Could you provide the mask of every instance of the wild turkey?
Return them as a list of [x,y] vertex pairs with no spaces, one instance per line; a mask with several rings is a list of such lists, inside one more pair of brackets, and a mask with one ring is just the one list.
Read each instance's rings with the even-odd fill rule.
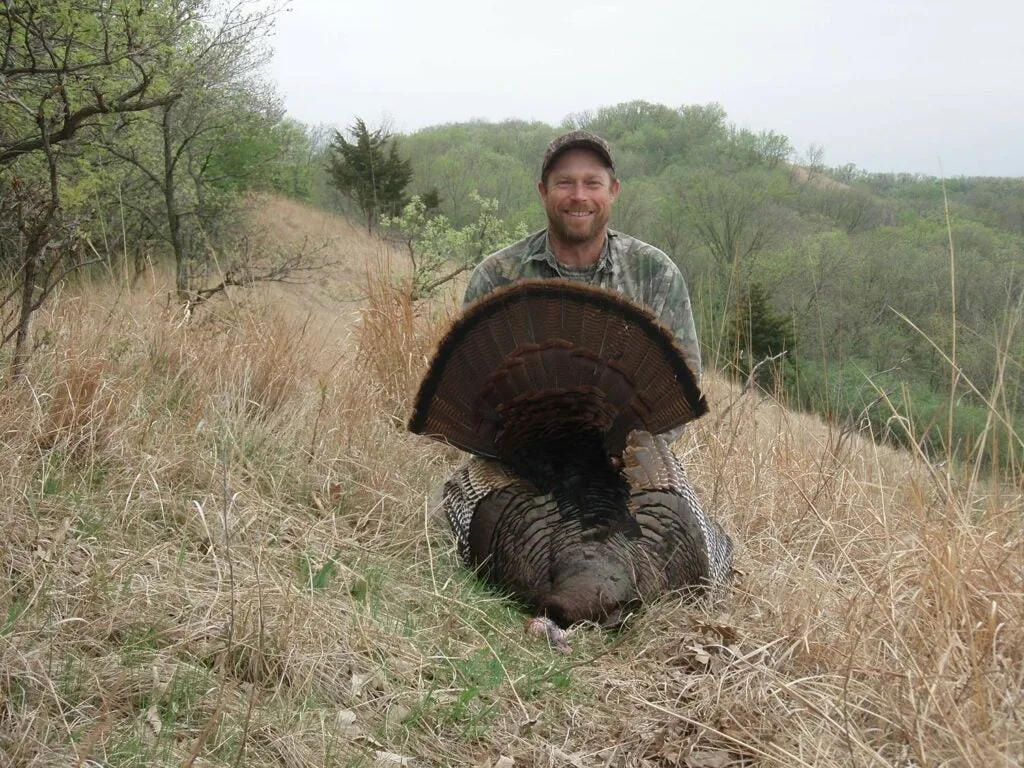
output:
[[703,415],[708,406],[673,336],[647,311],[612,292],[575,282],[546,280],[514,282],[471,305],[443,338],[417,395],[409,429],[475,454],[443,487],[443,506],[464,563],[563,626],[585,619],[614,625],[635,605],[670,590],[687,590],[696,595],[722,589],[731,577],[732,542],[720,527],[705,516],[680,464],[664,439],[657,435]]

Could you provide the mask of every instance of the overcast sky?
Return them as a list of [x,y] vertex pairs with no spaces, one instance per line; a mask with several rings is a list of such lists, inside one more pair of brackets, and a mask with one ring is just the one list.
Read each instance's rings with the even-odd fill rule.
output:
[[813,142],[824,147],[827,165],[853,164],[871,171],[913,171],[933,175],[1024,175],[1024,3],[1020,0],[819,0],[599,0],[575,4],[538,0],[296,0],[279,21],[271,72],[285,98],[288,114],[305,122],[346,126],[357,115],[372,125],[387,117],[399,131],[473,119],[537,119],[556,125],[569,113],[639,99],[673,106],[718,101],[738,126],[783,132],[802,155]]

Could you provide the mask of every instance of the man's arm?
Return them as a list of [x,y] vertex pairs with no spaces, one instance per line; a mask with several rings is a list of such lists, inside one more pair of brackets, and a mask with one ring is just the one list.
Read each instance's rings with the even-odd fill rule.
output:
[[661,275],[655,275],[651,287],[653,293],[647,303],[655,313],[662,324],[671,330],[699,381],[702,374],[702,365],[699,340],[696,333],[690,298],[684,278],[678,268],[666,257]]
[[681,274],[677,271],[675,277],[670,286],[670,298],[666,305],[668,317],[667,324],[672,330],[678,342],[682,348],[699,382],[702,375],[702,364],[699,340],[696,333],[691,302],[685,282]]
[[494,289],[495,285],[488,273],[485,263],[481,263],[473,270],[465,292],[462,304],[464,308],[478,299],[489,293]]
[[[647,286],[649,291],[647,303],[662,324],[671,331],[684,354],[699,383],[702,373],[702,365],[699,341],[697,337],[689,294],[685,281],[680,270],[667,256],[658,251],[660,257],[652,261]],[[660,434],[668,443],[672,443],[680,437],[685,429],[684,425]]]

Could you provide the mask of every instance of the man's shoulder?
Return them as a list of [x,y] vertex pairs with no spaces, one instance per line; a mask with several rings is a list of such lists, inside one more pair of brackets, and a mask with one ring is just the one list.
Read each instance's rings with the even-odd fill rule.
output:
[[677,271],[678,267],[672,259],[662,250],[633,236],[613,230],[609,230],[612,245],[611,250],[613,255],[623,260],[625,264],[637,266],[639,261],[659,270],[672,271]]
[[540,230],[485,257],[480,265],[490,263],[497,264],[518,263],[530,255],[534,254],[538,249],[542,250],[542,241],[546,230]]
[[473,270],[463,300],[465,305],[497,288],[518,279],[524,273],[524,265],[533,254],[539,251],[543,252],[545,230],[532,234],[484,258]]
[[542,242],[545,231],[541,230],[532,234],[485,257],[475,269],[489,275],[510,275],[518,270],[525,259],[537,252],[538,248],[542,251]]

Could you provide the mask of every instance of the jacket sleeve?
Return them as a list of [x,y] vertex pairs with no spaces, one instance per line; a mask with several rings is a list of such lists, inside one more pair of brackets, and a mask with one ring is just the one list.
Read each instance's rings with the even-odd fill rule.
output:
[[687,287],[681,274],[677,269],[670,287],[670,298],[666,303],[667,317],[665,322],[672,330],[699,382],[702,375],[702,364],[700,347],[695,328],[692,311],[692,307]]
[[489,275],[486,263],[482,263],[473,270],[464,295],[462,305],[465,307],[492,291],[496,285]]
[[699,341],[697,337],[693,316],[691,302],[684,278],[676,265],[666,258],[651,272],[647,289],[647,303],[662,324],[671,330],[677,342],[683,351],[690,366],[699,381],[702,374],[702,365]]

